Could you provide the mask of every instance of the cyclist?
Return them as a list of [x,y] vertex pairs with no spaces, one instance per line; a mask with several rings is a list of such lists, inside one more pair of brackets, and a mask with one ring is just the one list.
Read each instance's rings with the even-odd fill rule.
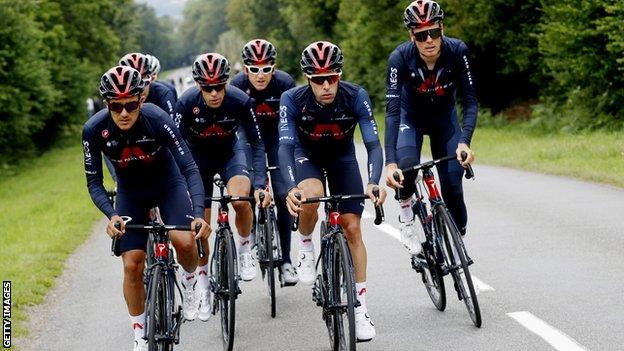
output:
[[[254,39],[245,44],[242,51],[242,58],[244,65],[244,71],[238,73],[232,80],[231,85],[238,87],[246,93],[253,99],[256,115],[267,155],[269,165],[274,166],[278,165],[278,122],[279,100],[282,93],[295,86],[293,78],[285,72],[275,69],[276,57],[276,51],[272,43],[262,39]],[[286,186],[280,171],[271,171],[271,181],[276,199],[278,229],[280,237],[280,243],[283,259],[282,274],[286,285],[295,285],[298,281],[297,273],[291,263],[290,252],[292,218],[287,212],[285,199],[286,195]],[[244,144],[249,164],[251,148]]]
[[[329,42],[321,41],[310,44],[302,53],[300,65],[309,84],[290,89],[283,94],[280,102],[279,147],[280,168],[288,187],[287,206],[292,215],[299,215],[300,246],[298,271],[300,280],[306,284],[312,284],[316,279],[314,247],[310,236],[318,219],[318,204],[309,204],[299,207],[306,197],[323,196],[322,170],[327,171],[329,190],[335,194],[356,194],[364,192],[356,157],[353,137],[355,126],[359,124],[368,154],[368,184],[365,190],[371,199],[381,204],[385,198],[385,191],[380,188],[380,198],[376,199],[372,193],[373,188],[378,184],[383,166],[383,157],[370,100],[366,91],[357,85],[340,80],[343,64],[343,56],[339,47]],[[357,297],[361,305],[356,310],[356,336],[359,341],[370,341],[375,335],[375,329],[366,308],[366,275],[367,255],[365,246],[362,240],[360,221],[364,203],[359,201],[342,202],[340,209],[340,223],[345,232],[354,262]],[[301,196],[301,201],[295,197],[298,192]]]
[[[132,67],[140,72],[146,84],[143,95],[146,103],[152,103],[159,107],[169,114],[171,118],[175,120],[175,116],[174,107],[177,99],[167,86],[162,83],[157,81],[153,81],[152,76],[152,66],[147,56],[141,53],[129,53],[122,57],[119,62],[119,65]],[[178,120],[175,125],[179,124]]]
[[[152,75],[151,73],[152,82],[157,80],[159,72],[160,74],[161,66],[159,60],[156,56],[146,54],[147,59],[150,64]],[[160,83],[164,85],[172,92],[174,97],[174,101],[177,101],[178,98],[177,91],[174,85],[168,82],[162,81],[157,81]]]
[[[236,135],[240,125],[243,129],[253,148],[253,167],[259,171],[254,173],[253,186],[257,201],[260,192],[265,191],[266,175],[266,165],[265,152],[251,99],[238,88],[231,86],[226,87],[230,69],[227,59],[218,53],[207,53],[197,57],[192,66],[192,74],[197,86],[188,89],[181,97],[176,106],[177,118],[181,121],[180,130],[187,142],[195,160],[198,164],[207,194],[212,194],[214,175],[218,173],[227,185],[228,194],[235,196],[247,196],[251,190],[250,174],[247,168],[244,150]],[[247,202],[232,202],[236,215],[236,225],[240,239],[239,252],[240,276],[245,281],[251,281],[256,275],[255,260],[251,253],[252,242],[250,236],[252,228],[253,216],[251,205]],[[208,258],[200,259],[200,307],[199,316],[201,320],[206,320],[210,317],[208,267]],[[206,202],[205,218],[209,223],[211,202]],[[267,192],[263,206],[269,205],[271,198]],[[208,249],[207,240],[202,244]]]
[[[197,279],[194,273],[198,258],[195,238],[208,238],[210,228],[203,218],[204,204],[204,192],[199,171],[177,129],[166,113],[152,104],[144,103],[140,95],[144,88],[144,82],[138,70],[124,66],[115,66],[102,75],[99,90],[108,108],[98,112],[85,123],[83,130],[84,163],[88,189],[93,202],[110,219],[106,229],[110,237],[117,237],[116,255],[121,255],[124,268],[123,290],[134,332],[134,350],[145,350],[144,332],[145,320],[144,306],[145,294],[143,279],[147,234],[140,231],[126,230],[121,215],[131,216],[135,224],[146,224],[148,210],[157,205],[165,223],[175,225],[203,225],[197,236],[190,232],[171,231],[171,240],[176,250],[178,261],[183,268],[184,306],[185,313],[199,301],[194,300],[193,287]],[[114,207],[108,198],[103,183],[102,154],[106,155],[114,166],[117,176],[117,199]],[[121,223],[121,230],[114,228],[117,222]]]
[[[417,0],[408,5],[404,12],[404,22],[411,39],[399,45],[390,55],[386,81],[387,93],[385,143],[387,184],[394,188],[401,188],[400,208],[401,236],[403,243],[413,255],[421,253],[421,243],[426,240],[421,228],[414,225],[414,218],[412,210],[415,174],[403,177],[399,169],[420,163],[420,155],[424,135],[429,135],[433,159],[456,153],[460,163],[450,162],[438,165],[442,196],[462,234],[466,232],[467,214],[463,197],[462,180],[463,168],[474,161],[474,154],[469,147],[477,119],[477,102],[473,78],[470,68],[467,46],[460,40],[444,36],[442,19],[444,14],[439,4],[430,0]],[[455,104],[456,88],[460,88],[463,105],[463,127],[459,126]],[[393,173],[398,170],[400,174],[400,182],[393,180]],[[463,162],[460,155],[463,150],[469,155]]]

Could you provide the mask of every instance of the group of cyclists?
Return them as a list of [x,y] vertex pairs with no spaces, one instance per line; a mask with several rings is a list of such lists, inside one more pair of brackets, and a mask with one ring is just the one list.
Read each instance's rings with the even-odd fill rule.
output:
[[[211,195],[214,174],[218,174],[226,184],[228,194],[235,196],[254,194],[257,206],[265,207],[275,202],[283,261],[283,277],[286,285],[313,284],[316,278],[315,249],[311,236],[318,219],[318,204],[302,204],[305,199],[325,194],[323,176],[325,171],[330,194],[367,194],[377,205],[384,202],[387,193],[382,187],[377,198],[372,191],[380,182],[384,166],[383,153],[369,95],[362,87],[342,80],[343,54],[338,45],[325,41],[312,42],[302,51],[300,64],[306,83],[297,87],[291,75],[276,68],[277,49],[265,39],[253,39],[242,48],[243,71],[230,79],[230,62],[220,53],[207,53],[197,56],[191,68],[196,85],[178,97],[173,86],[156,80],[160,67],[157,58],[139,53],[127,54],[101,77],[99,89],[107,107],[88,119],[83,128],[84,161],[88,190],[96,206],[110,219],[106,231],[112,237],[118,238],[115,253],[121,257],[124,269],[123,290],[134,334],[134,350],[146,350],[143,272],[148,238],[146,233],[126,229],[121,215],[132,217],[135,224],[147,223],[150,208],[158,207],[163,222],[172,225],[202,225],[197,232],[171,231],[170,237],[182,269],[183,313],[186,320],[208,320],[211,312],[209,286],[208,255],[199,259],[196,246],[197,238],[208,248],[212,204],[204,198]],[[424,134],[430,136],[433,158],[456,154],[459,161],[438,166],[443,196],[455,221],[465,235],[467,218],[462,189],[462,169],[475,159],[469,145],[476,125],[477,101],[466,46],[461,40],[443,36],[443,12],[439,4],[431,0],[415,0],[404,10],[404,22],[410,38],[394,50],[389,59],[386,84],[385,152],[386,184],[400,191],[401,240],[413,256],[418,254],[424,238],[414,221],[412,209],[414,179],[404,178],[399,169],[419,163]],[[369,341],[375,337],[375,328],[366,306],[367,252],[362,238],[361,219],[364,204],[359,201],[341,203],[339,221],[345,232],[353,259],[358,306],[355,312],[357,341]],[[250,281],[256,276],[256,264],[252,249],[253,207],[247,202],[233,202],[238,236],[239,272],[241,280]],[[353,136],[357,124],[368,154],[366,186],[362,183]],[[115,205],[110,201],[103,184],[102,154],[115,174],[117,193]],[[292,216],[299,216],[298,259],[295,269],[290,257]],[[460,128],[455,107],[458,88],[463,102],[463,123]],[[270,188],[267,175],[267,165],[278,167],[270,172]],[[465,151],[468,156],[463,162],[459,155]],[[391,175],[399,172],[399,182]]]

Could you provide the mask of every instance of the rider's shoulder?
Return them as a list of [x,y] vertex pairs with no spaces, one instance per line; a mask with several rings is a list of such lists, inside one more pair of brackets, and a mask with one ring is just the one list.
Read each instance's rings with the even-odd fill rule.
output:
[[183,104],[187,104],[196,100],[198,100],[201,95],[199,87],[193,86],[189,88],[179,97],[178,102],[182,103]]
[[461,40],[457,38],[448,37],[444,37],[443,44],[449,50],[454,53],[463,53],[463,52],[468,50],[468,48],[466,44]]
[[281,70],[276,70],[274,74],[274,77],[279,86],[284,88],[292,86],[296,83],[295,82],[292,76],[286,72]]
[[248,79],[244,72],[238,72],[232,79],[230,83],[230,85],[243,89],[245,88],[248,82]]
[[248,95],[242,90],[239,88],[231,84],[226,87],[225,99],[232,102],[239,104],[246,104],[250,99]]

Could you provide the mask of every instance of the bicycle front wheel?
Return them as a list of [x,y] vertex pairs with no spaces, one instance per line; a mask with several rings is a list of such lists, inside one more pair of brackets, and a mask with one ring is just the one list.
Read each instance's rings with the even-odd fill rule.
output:
[[172,349],[172,343],[168,340],[167,336],[169,328],[169,313],[167,313],[167,307],[169,304],[167,300],[168,292],[165,281],[166,278],[160,265],[153,267],[149,281],[148,288],[148,299],[146,302],[146,308],[147,314],[146,316],[148,351],[168,351]]
[[436,262],[432,247],[429,245],[423,245],[423,252],[426,262],[426,267],[422,267],[421,275],[422,281],[433,304],[440,311],[444,311],[446,306],[446,296],[442,270]]
[[275,276],[274,243],[274,224],[269,216],[266,222],[265,227],[265,238],[267,253],[267,276],[268,289],[270,301],[270,307],[271,317],[275,319],[276,313],[276,305]]
[[336,235],[335,237],[332,263],[331,286],[330,285],[332,299],[334,303],[333,314],[332,318],[333,322],[333,350],[339,351],[348,350],[352,351],[356,349],[355,320],[355,291],[354,276],[350,252],[344,235]]
[[219,261],[218,264],[220,288],[218,296],[223,343],[223,349],[229,351],[233,350],[235,327],[235,303],[237,295],[237,291],[235,261],[234,257],[235,253],[235,249],[231,231],[227,230],[219,241],[218,252]]
[[445,207],[440,207],[437,211],[436,219],[438,227],[443,235],[447,250],[447,254],[452,266],[451,273],[455,283],[455,287],[461,300],[463,300],[473,323],[476,327],[481,327],[482,321],[477,296],[469,269],[469,266],[462,238],[457,228],[448,211]]

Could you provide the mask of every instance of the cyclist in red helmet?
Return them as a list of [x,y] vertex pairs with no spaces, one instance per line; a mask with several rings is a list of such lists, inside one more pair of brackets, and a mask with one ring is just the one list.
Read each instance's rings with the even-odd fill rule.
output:
[[[239,88],[250,96],[254,102],[255,111],[264,144],[269,166],[278,166],[278,126],[279,102],[281,94],[288,89],[295,87],[294,79],[287,73],[276,69],[276,50],[273,44],[263,39],[254,39],[245,44],[241,54],[244,65],[244,71],[237,74],[232,80],[231,84]],[[283,263],[281,271],[286,286],[295,285],[298,281],[297,273],[291,262],[290,254],[292,218],[286,208],[286,185],[280,170],[273,170],[271,174],[271,184],[276,198],[277,218],[278,228],[283,259]],[[246,152],[249,163],[252,148],[246,143]]]
[[[94,115],[84,124],[82,137],[85,171],[89,193],[94,203],[109,219],[106,231],[112,237],[118,237],[115,253],[121,256],[124,269],[123,289],[134,334],[134,351],[147,350],[144,338],[145,324],[145,292],[143,279],[147,234],[141,231],[127,230],[120,215],[131,216],[133,224],[148,224],[147,214],[150,208],[158,206],[164,223],[174,225],[202,225],[201,231],[196,235],[190,232],[171,231],[171,240],[177,252],[177,259],[186,275],[193,274],[196,268],[198,258],[195,238],[208,238],[210,228],[203,218],[204,206],[204,191],[199,171],[182,137],[168,115],[155,105],[143,102],[141,95],[144,88],[144,82],[139,71],[127,66],[118,66],[112,68],[103,75],[100,82],[100,92],[108,106]],[[117,196],[114,208],[103,185],[102,153],[112,162],[117,176]],[[121,223],[121,231],[115,228],[115,222]],[[186,294],[190,285],[187,282]]]
[[[410,40],[399,45],[390,55],[386,81],[387,95],[385,141],[387,184],[394,188],[401,188],[400,210],[401,238],[408,251],[413,255],[419,254],[425,238],[421,228],[414,224],[412,208],[414,189],[414,174],[397,182],[392,178],[395,170],[419,163],[424,134],[429,136],[433,159],[457,153],[458,162],[443,163],[437,166],[443,198],[462,234],[466,231],[467,215],[463,195],[462,181],[463,167],[475,160],[470,144],[477,120],[477,102],[473,76],[470,68],[468,48],[461,40],[444,36],[443,18],[445,13],[437,2],[429,0],[418,0],[413,2],[404,10],[404,21]],[[458,90],[463,104],[463,123],[460,128],[457,117],[455,95]],[[469,155],[465,161],[461,161],[460,155],[463,150]]]
[[[383,166],[383,155],[368,93],[361,87],[341,80],[343,57],[340,47],[328,42],[321,41],[310,44],[302,53],[300,64],[309,84],[291,89],[282,94],[280,103],[279,154],[280,168],[288,186],[287,206],[292,215],[299,215],[300,248],[298,270],[300,282],[307,284],[313,284],[316,278],[314,247],[310,236],[318,219],[318,203],[301,206],[301,202],[307,197],[323,196],[322,171],[326,171],[330,192],[334,194],[360,194],[364,192],[353,140],[354,129],[358,123],[368,155],[368,183],[365,191],[374,202],[383,203],[386,195],[384,189],[380,187],[380,199],[374,197],[372,190],[378,184]],[[364,204],[359,201],[348,201],[340,204],[340,222],[345,231],[354,262],[357,297],[360,304],[356,309],[356,338],[360,341],[368,341],[375,337],[375,329],[366,307],[366,279],[367,253],[362,237],[360,222]],[[302,198],[297,200],[296,193],[301,194]]]

